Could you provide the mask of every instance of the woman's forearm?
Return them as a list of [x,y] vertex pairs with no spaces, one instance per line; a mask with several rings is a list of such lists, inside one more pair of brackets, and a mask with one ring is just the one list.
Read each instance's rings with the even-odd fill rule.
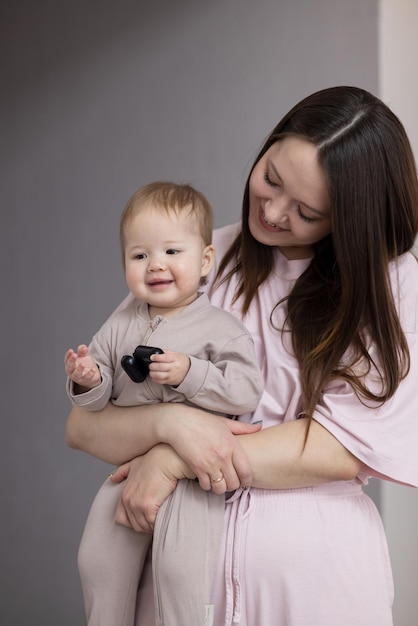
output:
[[[220,457],[211,456],[213,463],[204,470],[199,478],[200,486],[205,489],[210,489],[219,494],[247,485],[268,489],[285,489],[307,487],[326,482],[341,480],[349,480],[355,477],[362,467],[361,463],[342,446],[332,435],[316,422],[312,422],[307,441],[304,447],[307,422],[303,419],[268,428],[253,434],[236,434],[233,439],[251,465],[248,482],[241,476],[237,483],[227,481],[228,467],[233,464],[234,454],[223,465]],[[126,479],[121,504],[118,521],[135,529],[148,532],[152,529],[157,511],[162,502],[173,489],[177,480],[185,477],[192,478],[196,475],[171,445],[155,445],[149,453],[118,469],[112,480],[119,482]],[[218,476],[224,478],[218,481]]]
[[211,485],[211,478],[223,474],[228,490],[235,489],[241,484],[251,481],[251,469],[235,435],[256,431],[261,427],[213,415],[199,409],[179,403],[160,403],[135,407],[120,407],[109,404],[103,410],[96,412],[88,412],[78,407],[73,408],[67,420],[66,441],[70,447],[81,450],[109,463],[119,465],[145,453],[159,443],[166,443],[172,446],[198,478],[203,488],[209,489]]
[[[228,489],[236,488],[236,473],[241,477],[241,484],[245,482],[246,469],[244,460],[248,458],[248,466],[252,472],[251,484],[256,487],[270,489],[283,489],[304,487],[331,481],[352,479],[362,470],[362,463],[347,450],[336,438],[317,422],[312,421],[305,443],[308,420],[302,419],[267,428],[257,432],[251,432],[252,426],[213,416],[181,404],[156,404],[137,407],[119,407],[109,404],[103,411],[89,412],[77,407],[73,408],[68,418],[66,430],[66,439],[69,446],[83,451],[114,465],[118,465],[145,453],[159,443],[167,443],[172,445],[198,476],[203,486],[207,482],[206,488],[210,488],[210,478],[223,474],[227,479]],[[237,456],[239,449],[243,450],[244,457]],[[237,437],[232,436],[232,425]],[[234,448],[233,441],[240,445]]]
[[134,407],[119,407],[109,403],[103,410],[95,412],[87,411],[78,407],[73,407],[67,420],[66,429],[66,442],[71,447],[83,451],[111,464],[119,465],[131,459],[148,451],[161,440],[158,431],[159,424],[170,405],[160,404],[147,405]]
[[305,439],[308,423],[308,419],[301,419],[262,430],[257,433],[237,436],[248,458],[252,469],[253,477],[252,486],[267,489],[284,489],[306,487],[327,482],[342,480],[350,480],[356,477],[363,467],[362,463],[355,457],[328,431],[317,422],[312,421],[305,445]]

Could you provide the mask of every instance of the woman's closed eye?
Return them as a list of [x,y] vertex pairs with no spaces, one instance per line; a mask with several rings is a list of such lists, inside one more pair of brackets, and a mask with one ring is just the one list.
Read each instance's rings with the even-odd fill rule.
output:
[[276,188],[281,186],[279,182],[275,182],[271,179],[267,170],[264,173],[264,179],[267,184],[272,187]]
[[312,223],[316,221],[316,219],[308,216],[305,214],[303,212],[300,205],[297,205],[297,212],[300,218],[303,220],[308,223]]
[[[316,219],[311,217],[310,217],[303,212],[300,204],[298,204],[296,208],[298,216],[303,220],[308,223],[312,223],[316,221]],[[274,188],[280,188],[282,187],[281,182],[276,182],[271,179],[267,170],[264,173],[264,179],[266,183],[270,186]]]

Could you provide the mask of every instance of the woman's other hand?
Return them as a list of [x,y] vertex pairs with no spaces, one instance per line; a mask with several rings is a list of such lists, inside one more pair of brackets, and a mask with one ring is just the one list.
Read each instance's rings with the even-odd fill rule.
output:
[[119,467],[109,478],[113,482],[118,483],[125,481],[121,497],[116,510],[116,522],[140,532],[153,532],[156,515],[160,506],[176,487],[178,479],[195,477],[175,451],[168,444],[158,444],[147,453]]
[[252,484],[252,470],[246,454],[235,435],[243,435],[256,432],[261,429],[261,424],[249,424],[213,415],[197,409],[178,404],[171,406],[176,415],[167,413],[164,419],[159,422],[159,435],[161,439],[173,447],[198,479],[202,489],[211,490],[219,494]]

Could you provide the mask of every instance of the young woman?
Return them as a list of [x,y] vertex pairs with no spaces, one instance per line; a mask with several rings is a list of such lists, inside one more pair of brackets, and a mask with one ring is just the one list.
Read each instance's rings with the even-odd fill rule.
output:
[[[211,289],[211,302],[241,317],[253,336],[266,388],[252,421],[263,420],[263,430],[253,433],[254,426],[214,418],[190,407],[161,405],[132,410],[108,407],[93,419],[77,408],[69,415],[67,443],[117,465],[133,458],[116,472],[114,480],[126,480],[116,519],[137,530],[152,530],[158,510],[180,478],[196,474],[203,489],[226,494],[224,539],[212,590],[212,604],[206,608],[206,624],[223,625],[340,626],[391,626],[393,587],[385,537],[379,515],[362,488],[370,476],[418,486],[418,398],[415,390],[418,373],[418,264],[410,251],[418,230],[418,185],[413,155],[402,124],[378,98],[356,87],[337,87],[314,93],[295,106],[272,131],[253,165],[245,188],[242,223],[215,231],[214,243],[221,262]],[[172,595],[183,601],[188,588],[175,562],[157,563],[154,574],[158,612],[154,619],[149,578],[143,577],[136,624],[176,624],[165,607],[176,613]]]

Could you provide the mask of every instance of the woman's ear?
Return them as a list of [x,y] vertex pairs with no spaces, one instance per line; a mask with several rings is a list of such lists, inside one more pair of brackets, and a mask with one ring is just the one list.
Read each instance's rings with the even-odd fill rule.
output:
[[206,277],[212,268],[214,264],[215,256],[215,247],[211,244],[205,247],[202,253],[202,257],[201,278]]

